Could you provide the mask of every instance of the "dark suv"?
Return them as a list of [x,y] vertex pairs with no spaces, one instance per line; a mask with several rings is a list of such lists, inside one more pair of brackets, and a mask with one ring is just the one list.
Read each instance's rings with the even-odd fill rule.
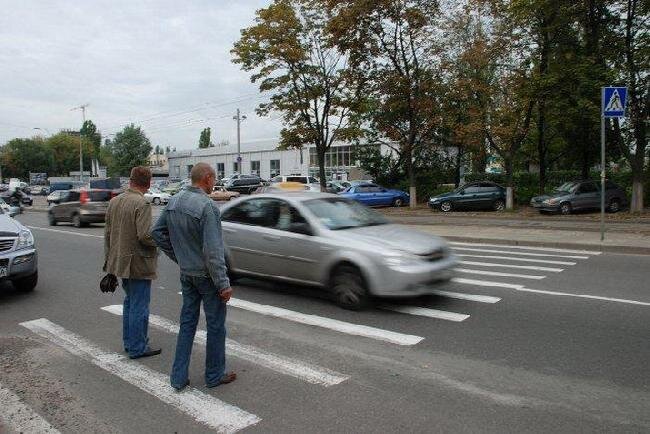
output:
[[238,179],[230,179],[224,183],[224,187],[229,191],[233,191],[238,192],[242,194],[251,194],[257,190],[258,188],[262,186],[262,182],[260,178],[256,176],[246,176]]
[[495,183],[484,181],[467,184],[451,192],[438,195],[430,198],[428,206],[433,209],[439,209],[444,212],[449,212],[453,210],[476,210],[480,209],[502,211],[505,207],[505,203],[506,197],[505,188]]
[[72,190],[62,193],[58,204],[52,206],[48,212],[48,218],[49,224],[53,226],[60,222],[70,222],[76,227],[81,227],[91,223],[104,223],[109,200],[120,192],[115,190],[95,189],[88,190]]
[[[530,204],[541,212],[558,212],[562,214],[569,214],[576,210],[596,210],[600,208],[601,202],[601,195],[600,182],[588,180],[567,182],[555,189],[553,193],[532,198]],[[627,197],[624,190],[612,181],[606,180],[605,205],[609,212],[617,212],[627,205]]]

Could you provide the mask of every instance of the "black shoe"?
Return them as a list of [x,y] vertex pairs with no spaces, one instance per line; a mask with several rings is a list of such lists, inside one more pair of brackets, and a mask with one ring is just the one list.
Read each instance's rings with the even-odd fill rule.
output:
[[147,357],[149,357],[161,354],[162,350],[160,349],[150,349],[139,355],[133,356],[129,356],[130,359],[137,359]]
[[190,385],[190,381],[188,379],[187,382],[183,385],[178,387],[173,385],[171,386],[178,392],[180,392]]

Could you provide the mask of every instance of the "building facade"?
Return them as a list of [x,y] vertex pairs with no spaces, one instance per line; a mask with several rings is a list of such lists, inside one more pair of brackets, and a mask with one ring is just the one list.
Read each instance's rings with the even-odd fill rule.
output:
[[[241,143],[241,153],[238,153],[236,144],[209,148],[172,152],[168,156],[169,177],[183,179],[187,178],[193,166],[199,162],[203,162],[212,166],[215,170],[219,179],[236,173],[257,175],[267,180],[275,176],[295,174],[318,176],[318,167],[315,147],[310,146],[300,149],[278,150],[278,140],[265,140],[252,142]],[[325,157],[326,175],[328,179],[336,179],[343,180],[364,178],[363,174],[353,156],[352,146],[344,143],[335,143],[327,153]],[[242,161],[237,161],[239,155]]]

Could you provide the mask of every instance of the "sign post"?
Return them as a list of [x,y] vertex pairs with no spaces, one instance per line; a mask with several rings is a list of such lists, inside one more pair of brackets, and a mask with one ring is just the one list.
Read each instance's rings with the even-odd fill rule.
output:
[[601,177],[601,222],[600,226],[601,238],[601,242],[604,242],[605,222],[606,177],[606,164],[605,141],[605,122],[606,118],[624,118],[627,93],[627,87],[603,87],[601,90]]

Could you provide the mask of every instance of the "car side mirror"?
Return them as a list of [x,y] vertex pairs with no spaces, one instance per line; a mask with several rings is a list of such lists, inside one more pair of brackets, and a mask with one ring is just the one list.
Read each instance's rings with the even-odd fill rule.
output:
[[289,227],[289,232],[306,235],[310,236],[314,234],[313,233],[309,224],[307,223],[291,223]]

